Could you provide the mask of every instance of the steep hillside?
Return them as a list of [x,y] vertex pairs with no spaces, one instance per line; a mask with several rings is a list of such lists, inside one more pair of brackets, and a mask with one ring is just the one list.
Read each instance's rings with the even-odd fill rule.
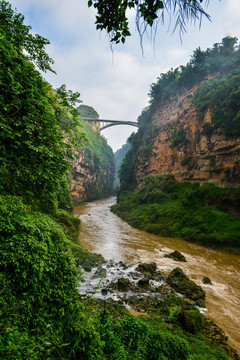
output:
[[164,103],[154,111],[151,118],[151,122],[155,127],[155,136],[151,139],[152,145],[148,152],[141,152],[145,147],[140,146],[135,168],[137,185],[141,184],[145,176],[150,174],[167,173],[173,174],[178,181],[186,180],[204,182],[209,181],[221,186],[237,185],[240,180],[240,136],[232,134],[225,133],[223,128],[219,127],[214,127],[212,110],[209,106],[204,113],[201,121],[195,104],[196,96],[200,89],[196,85],[194,87],[179,94]]
[[86,133],[87,140],[79,151],[75,154],[75,160],[72,164],[73,170],[71,173],[71,178],[72,196],[79,201],[89,201],[105,197],[110,196],[112,192],[114,176],[114,156],[112,150],[108,145],[106,140],[98,133],[94,131],[90,125],[81,120],[79,121],[83,131]]
[[165,236],[180,237],[190,241],[196,241],[208,246],[214,245],[240,247],[240,210],[239,205],[240,191],[240,49],[236,45],[237,39],[227,37],[210,49],[204,52],[197,48],[187,65],[161,75],[157,82],[151,86],[151,98],[149,108],[145,109],[139,118],[139,131],[129,138],[132,147],[126,155],[120,170],[120,191],[118,195],[118,204],[111,209],[136,227]]
[[139,187],[147,174],[172,173],[178,181],[188,180],[202,183],[209,181],[221,186],[237,185],[240,181],[240,69],[240,50],[236,46],[237,39],[228,37],[223,39],[221,44],[215,44],[213,48],[202,51],[199,47],[194,53],[189,63],[160,76],[157,82],[151,86],[150,97],[150,107],[144,111],[139,118],[139,132],[130,138],[133,148],[121,172],[122,190]]

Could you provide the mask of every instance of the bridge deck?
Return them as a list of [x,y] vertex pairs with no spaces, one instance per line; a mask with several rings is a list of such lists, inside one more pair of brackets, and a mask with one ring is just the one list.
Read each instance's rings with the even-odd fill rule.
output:
[[138,123],[133,121],[129,121],[117,120],[101,119],[91,118],[83,118],[83,120],[95,122],[95,121],[97,122],[112,123],[122,123],[131,124],[138,125]]
[[[83,118],[83,120],[88,122],[92,122],[94,123],[95,131],[99,132],[109,127],[117,125],[129,125],[133,126],[138,127],[138,122],[129,121],[117,120],[102,119],[90,118]],[[102,126],[100,128],[100,124],[101,122]],[[98,126],[96,125],[99,124]]]

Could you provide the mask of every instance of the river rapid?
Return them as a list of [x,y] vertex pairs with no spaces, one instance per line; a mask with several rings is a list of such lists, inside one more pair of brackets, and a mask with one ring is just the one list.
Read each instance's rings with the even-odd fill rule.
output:
[[[79,234],[79,240],[82,246],[91,252],[100,254],[107,260],[112,259],[118,261],[123,261],[135,263],[142,262],[156,262],[159,269],[167,273],[176,267],[181,267],[186,274],[206,291],[206,297],[207,315],[219,326],[224,330],[229,339],[229,344],[235,348],[240,353],[240,257],[220,251],[217,251],[178,239],[162,237],[148,233],[144,231],[133,228],[110,211],[110,207],[115,203],[116,199],[112,197],[110,198],[89,203],[75,207],[74,212],[75,216],[80,218],[81,222]],[[175,250],[180,251],[185,257],[187,262],[178,262],[168,258],[164,258],[164,254],[167,254]],[[203,275],[208,277],[212,280],[212,285],[203,285],[202,280]]]

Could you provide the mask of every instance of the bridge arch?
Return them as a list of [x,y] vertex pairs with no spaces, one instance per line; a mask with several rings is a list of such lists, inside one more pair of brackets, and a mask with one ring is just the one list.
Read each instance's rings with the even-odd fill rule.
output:
[[138,122],[129,121],[115,120],[100,119],[92,118],[84,118],[84,121],[93,123],[95,131],[99,132],[109,127],[119,125],[128,125],[136,127],[138,127]]

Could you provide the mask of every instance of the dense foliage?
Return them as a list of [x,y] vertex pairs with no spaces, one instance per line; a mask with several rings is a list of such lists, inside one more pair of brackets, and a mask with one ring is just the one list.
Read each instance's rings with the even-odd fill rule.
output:
[[176,182],[172,175],[150,175],[145,178],[144,183],[140,190],[134,193],[127,191],[120,193],[118,200],[118,204],[112,207],[113,211],[134,226],[156,234],[172,237],[180,237],[190,241],[194,241],[209,246],[213,245],[220,246],[240,246],[240,220],[227,213],[230,208],[238,209],[238,205],[240,200],[240,188],[220,188],[212,184],[207,183],[200,186],[199,183],[181,182],[183,183]]
[[0,250],[0,266],[1,270],[0,285],[0,306],[1,312],[0,321],[1,327],[0,346],[5,358],[14,359],[42,357],[62,346],[64,342],[62,338],[65,326],[72,320],[72,313],[77,311],[78,297],[76,287],[78,279],[76,266],[67,245],[68,241],[61,227],[48,215],[36,212],[31,213],[18,196],[5,195],[0,197],[0,231],[1,235]]
[[212,115],[212,124],[203,123],[203,127],[210,134],[214,129],[219,128],[223,129],[228,136],[240,136],[240,65],[224,76],[219,75],[212,79],[202,84],[197,90],[194,95],[193,102],[196,106],[199,114],[200,119],[203,119],[207,110],[210,110]]
[[126,37],[131,35],[129,30],[128,15],[129,9],[136,9],[136,22],[137,28],[141,36],[144,34],[148,26],[151,28],[158,24],[159,19],[164,19],[164,15],[167,14],[171,18],[171,17],[175,18],[175,25],[174,29],[179,26],[181,32],[186,31],[186,24],[190,19],[201,20],[203,15],[209,18],[202,5],[203,0],[189,0],[187,1],[177,0],[123,0],[119,1],[103,0],[88,0],[88,6],[93,6],[97,9],[96,22],[96,28],[101,30],[105,29],[109,35],[111,42],[116,43],[120,42],[125,43]]
[[85,105],[81,104],[77,109],[78,109],[79,113],[82,118],[97,118],[95,119],[99,118],[99,115],[95,109],[87,105]]
[[198,83],[208,78],[208,74],[212,76],[218,74],[224,75],[236,68],[240,65],[240,50],[237,44],[237,38],[231,37],[225,37],[220,44],[218,43],[214,44],[213,48],[209,48],[204,51],[198,48],[194,51],[189,62],[184,66],[182,65],[178,68],[169,70],[167,73],[160,75],[157,82],[151,85],[150,94],[150,102],[153,108],[177,93],[185,88],[189,88]]
[[[105,358],[111,360],[115,359],[128,360],[134,359],[139,360],[163,360],[167,359],[172,360],[191,360],[196,359],[227,360],[228,358],[224,352],[220,348],[207,344],[200,335],[196,337],[189,333],[185,332],[179,328],[174,326],[174,331],[160,320],[142,319],[134,318],[128,315],[117,321],[114,322],[105,310],[105,315],[102,311],[99,316],[100,320],[99,328],[104,340],[104,349]],[[172,315],[175,311],[175,321],[177,317],[176,314],[179,309],[179,302],[176,301],[172,309]],[[198,313],[200,312],[195,308]]]
[[[30,28],[23,24],[24,16],[15,13],[5,1],[0,1],[1,32],[0,53],[0,138],[0,190],[23,196],[27,199],[41,199],[42,205],[44,202],[53,204],[56,197],[55,193],[60,186],[62,179],[68,168],[68,163],[65,155],[71,155],[72,126],[76,125],[76,112],[73,106],[78,99],[79,93],[68,93],[64,86],[54,92],[49,84],[45,81],[29,59],[33,59],[41,70],[48,70],[52,61],[45,52],[44,47],[49,41],[39,36],[30,34]],[[67,134],[67,142],[63,132]]]
[[173,299],[166,310],[168,317],[168,322],[175,326],[173,331],[160,320],[154,321],[146,321],[133,318],[129,315],[123,318],[120,314],[123,310],[113,313],[111,317],[107,314],[106,309],[96,312],[96,306],[93,302],[91,307],[79,301],[76,285],[79,280],[79,275],[72,256],[69,250],[71,246],[61,227],[49,215],[38,212],[31,212],[29,207],[24,204],[18,196],[6,195],[0,195],[0,231],[1,235],[0,250],[0,350],[4,359],[42,359],[46,360],[63,359],[100,359],[154,359],[200,359],[224,360],[229,359],[221,348],[208,344],[202,336],[200,326],[202,319],[199,311],[192,306],[190,310],[185,310],[185,317],[188,321],[188,328],[179,326],[178,310],[182,308],[182,298]]
[[[187,333],[182,334],[181,329],[177,334],[159,322],[155,328],[139,320],[129,317],[120,321],[115,321],[101,313],[97,315],[80,301],[77,289],[80,275],[76,264],[80,259],[90,257],[78,244],[70,241],[75,239],[78,222],[71,214],[58,207],[70,209],[67,175],[68,168],[66,155],[71,155],[73,148],[82,136],[78,137],[78,115],[73,106],[79,97],[78,93],[67,92],[65,86],[53,91],[50,85],[45,82],[30,60],[35,61],[40,70],[50,69],[51,61],[43,49],[48,40],[30,34],[30,28],[23,25],[23,16],[12,11],[11,7],[6,1],[0,1],[0,34],[1,38],[0,69],[0,129],[0,178],[1,182],[0,189],[0,353],[2,358],[10,360],[23,359],[33,360],[84,359],[136,359],[197,359],[203,351],[207,359],[216,360],[228,359],[223,350],[207,344],[200,333],[198,339]],[[195,314],[191,318],[190,323],[194,323]]]

